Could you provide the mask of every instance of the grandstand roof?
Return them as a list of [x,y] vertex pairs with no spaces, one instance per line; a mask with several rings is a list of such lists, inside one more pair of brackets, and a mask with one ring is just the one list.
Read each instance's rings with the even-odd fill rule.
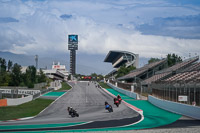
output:
[[135,54],[127,51],[126,51],[112,50],[114,51],[109,51],[109,52],[104,60],[104,62],[110,62],[111,63],[118,57],[122,54],[125,53],[125,54],[129,54],[133,55]]
[[115,50],[117,51],[109,51],[109,52],[104,60],[104,62],[107,62],[112,63],[112,64],[114,68],[118,68],[123,65],[125,65],[127,67],[131,65],[136,66],[134,67],[138,67],[138,59],[139,55],[137,54],[132,53],[127,51],[119,51]]

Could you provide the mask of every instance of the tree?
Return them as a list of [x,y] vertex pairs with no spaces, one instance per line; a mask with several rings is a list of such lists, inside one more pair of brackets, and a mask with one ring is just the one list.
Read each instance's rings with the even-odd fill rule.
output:
[[133,66],[129,66],[127,69],[124,64],[123,66],[121,66],[117,72],[117,74],[116,78],[121,77],[127,74],[131,71],[136,69],[137,68]]
[[46,82],[46,76],[43,72],[41,68],[38,76],[38,83]]
[[0,72],[6,72],[6,60],[2,58],[0,58]]
[[21,82],[21,66],[16,63],[15,63],[13,67],[13,69],[11,75],[11,79],[9,85],[14,86],[19,86]]
[[97,79],[97,75],[98,76],[96,73],[92,73],[90,76],[95,79]]
[[10,81],[10,76],[6,71],[7,66],[6,65],[6,60],[2,58],[0,58],[0,86],[8,86],[8,84]]
[[8,63],[8,73],[12,67],[13,64],[12,61],[9,60]]
[[36,68],[33,66],[29,66],[26,70],[26,72],[24,76],[24,84],[30,88],[33,88],[35,83],[36,83]]
[[149,59],[148,64],[159,61],[161,60],[157,58],[150,58],[150,61]]
[[173,53],[174,54],[168,54],[167,57],[168,66],[170,67],[176,64],[177,63],[182,62],[182,61],[181,57]]

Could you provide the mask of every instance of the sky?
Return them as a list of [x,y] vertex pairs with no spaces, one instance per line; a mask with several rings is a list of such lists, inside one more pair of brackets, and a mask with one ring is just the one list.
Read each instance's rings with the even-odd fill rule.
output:
[[78,53],[96,55],[94,54],[105,55],[111,50],[123,50],[132,52],[137,54],[141,57],[149,58],[152,57],[164,57],[169,53],[175,53],[183,57],[188,57],[189,52],[193,57],[196,52],[199,56],[200,52],[200,0],[0,0],[0,51],[7,51],[19,54],[28,54],[44,56],[55,56],[58,54],[69,53],[68,46],[68,34],[77,34],[79,37],[79,48]]

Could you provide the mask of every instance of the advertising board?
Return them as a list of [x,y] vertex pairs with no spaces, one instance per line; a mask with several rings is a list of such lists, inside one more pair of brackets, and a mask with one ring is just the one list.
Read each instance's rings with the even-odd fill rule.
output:
[[178,95],[178,101],[187,101],[187,96],[180,95],[179,97]]

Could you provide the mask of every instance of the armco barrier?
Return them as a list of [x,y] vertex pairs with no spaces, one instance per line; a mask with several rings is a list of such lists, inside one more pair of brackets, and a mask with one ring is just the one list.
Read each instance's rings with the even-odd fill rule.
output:
[[121,93],[126,95],[135,99],[137,99],[137,94],[133,92],[128,91],[117,87],[109,83],[106,84],[115,90]]
[[16,99],[7,98],[7,106],[19,105],[27,102],[32,101],[33,97],[33,95],[31,95],[21,98],[14,98]]
[[191,117],[195,119],[200,119],[200,107],[184,104],[174,102],[165,100],[159,99],[153,96],[148,95],[150,96],[148,96],[148,101],[154,105],[161,108],[169,111],[172,112],[179,114],[185,115],[186,116]]

